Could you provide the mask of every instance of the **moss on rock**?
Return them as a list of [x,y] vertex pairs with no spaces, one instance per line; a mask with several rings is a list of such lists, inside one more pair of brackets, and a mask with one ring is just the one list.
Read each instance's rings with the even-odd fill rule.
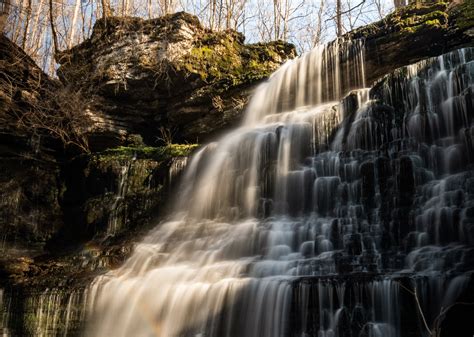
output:
[[465,30],[472,29],[474,26],[474,1],[470,0],[466,0],[464,3],[459,5],[458,8],[454,9],[455,11],[458,15],[458,17],[456,21],[456,27],[461,30]]
[[257,81],[268,76],[287,58],[297,56],[294,47],[285,42],[279,41],[263,44],[263,43],[247,45],[243,44],[244,38],[241,34],[233,31],[216,32],[206,31],[202,36],[197,39],[193,47],[190,51],[177,65],[178,70],[185,69],[188,73],[197,74],[204,82],[223,82],[228,86],[233,86],[253,81]]
[[444,2],[437,2],[433,3],[415,3],[401,8],[388,15],[382,20],[355,30],[347,35],[353,38],[376,38],[391,33],[399,33],[399,38],[408,34],[417,34],[420,30],[433,29],[442,29],[447,27],[449,15],[448,12],[448,3]]
[[143,146],[122,146],[110,149],[94,156],[100,161],[128,160],[133,158],[142,159],[152,159],[160,162],[168,160],[174,157],[182,157],[189,156],[198,146],[198,144],[171,144],[159,147]]

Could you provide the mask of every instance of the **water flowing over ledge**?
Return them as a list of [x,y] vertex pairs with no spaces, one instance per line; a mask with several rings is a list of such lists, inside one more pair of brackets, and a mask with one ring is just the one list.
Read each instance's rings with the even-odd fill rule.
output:
[[[162,224],[142,242],[124,266],[96,280],[92,288],[97,293],[89,333],[93,336],[196,336],[289,336],[298,331],[300,336],[346,336],[348,328],[368,336],[400,336],[400,279],[409,274],[421,290],[422,302],[425,307],[432,301],[428,319],[433,321],[442,306],[452,304],[468,282],[471,273],[462,269],[471,253],[473,227],[467,219],[473,201],[468,186],[473,180],[472,170],[466,170],[472,163],[472,121],[473,49],[464,49],[402,69],[377,83],[371,91],[362,88],[352,92],[339,104],[343,89],[364,85],[361,42],[340,42],[325,48],[319,48],[297,60],[285,65],[256,91],[243,126],[197,153],[187,168],[180,200],[173,220]],[[355,66],[352,70],[338,69],[339,57],[353,57]],[[356,282],[350,280],[353,273],[376,274],[380,276]],[[323,76],[332,84],[329,95],[321,87]],[[422,282],[435,283],[438,287],[425,287]]]

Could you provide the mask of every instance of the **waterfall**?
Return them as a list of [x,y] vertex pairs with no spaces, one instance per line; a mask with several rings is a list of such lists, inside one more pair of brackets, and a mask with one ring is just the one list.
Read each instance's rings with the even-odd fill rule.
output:
[[2,319],[0,327],[0,334],[5,337],[14,336],[36,336],[40,337],[77,335],[81,330],[86,317],[87,292],[82,289],[53,288],[39,292],[30,289],[4,290],[0,290],[1,309]]
[[[474,200],[468,190],[473,181],[473,119],[474,49],[463,49],[401,69],[377,82],[372,88],[365,88],[363,41],[339,41],[324,47],[320,47],[283,66],[255,91],[242,125],[219,140],[204,147],[193,156],[184,173],[177,202],[169,220],[159,224],[135,249],[123,266],[95,279],[91,289],[88,336],[156,336],[257,337],[312,336],[325,337],[350,336],[399,337],[403,332],[401,303],[404,291],[416,289],[422,309],[430,325],[442,307],[452,304],[464,290],[471,275],[469,271],[470,248],[474,243],[472,219]],[[340,66],[343,58],[350,59],[351,68]],[[418,335],[427,334],[421,327]]]
[[134,157],[131,162],[127,161],[120,168],[119,176],[118,181],[117,191],[114,197],[113,202],[111,206],[107,229],[107,234],[113,235],[119,232],[120,228],[120,212],[124,210],[122,210],[121,203],[125,196],[127,191],[127,186],[129,173],[132,163],[135,159]]

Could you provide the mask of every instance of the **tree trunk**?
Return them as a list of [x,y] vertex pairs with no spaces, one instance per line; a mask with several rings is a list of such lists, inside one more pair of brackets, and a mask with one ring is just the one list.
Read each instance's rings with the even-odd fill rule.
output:
[[341,0],[337,0],[336,3],[336,26],[337,32],[336,30],[337,37],[341,37],[342,35],[342,9]]
[[3,32],[6,25],[6,22],[9,14],[10,8],[10,0],[3,0],[0,5],[0,33]]
[[15,17],[13,24],[13,27],[11,31],[11,36],[12,36],[11,40],[16,43],[20,45],[21,43],[20,39],[22,23],[22,16],[24,11],[25,5],[26,0],[20,0],[19,3],[18,7],[19,5],[18,13]]
[[76,29],[78,15],[81,4],[81,0],[76,0],[73,17],[71,25],[71,29],[70,34],[68,40],[68,48],[71,48],[74,42],[75,33]]
[[280,25],[281,21],[280,10],[281,5],[280,0],[274,0],[273,3],[273,18],[274,38],[275,40],[279,40],[280,38]]
[[[42,12],[44,0],[40,0],[39,3],[38,7],[35,14],[32,18],[34,19],[33,25],[32,26],[32,30],[30,36],[30,47],[29,45],[30,50],[33,49],[36,53],[36,50],[37,42],[42,40],[42,29],[41,31],[42,25],[40,28],[39,21]],[[39,28],[40,30],[39,37],[36,37],[38,30]]]
[[153,15],[152,12],[152,2],[151,0],[147,0],[147,9],[148,19],[151,19]]
[[26,51],[26,45],[28,37],[28,32],[31,18],[32,8],[32,1],[30,0],[28,0],[28,2],[26,10],[24,26],[24,29],[22,41],[22,49]]
[[54,12],[53,1],[54,0],[49,0],[49,6],[50,26],[52,35],[53,45],[53,52],[52,59],[54,59],[58,51],[58,40],[57,35],[54,18],[55,18]]
[[101,0],[102,12],[102,18],[103,18],[105,22],[110,13],[110,7],[108,1],[109,0]]

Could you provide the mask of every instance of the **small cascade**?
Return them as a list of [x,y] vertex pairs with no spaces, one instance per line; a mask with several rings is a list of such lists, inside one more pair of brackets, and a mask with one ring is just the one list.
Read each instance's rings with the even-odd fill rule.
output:
[[91,336],[136,336],[281,337],[294,336],[343,337],[347,336],[402,337],[408,332],[402,322],[411,322],[411,333],[426,336],[421,315],[431,327],[442,309],[452,306],[472,282],[474,233],[473,113],[474,49],[462,49],[403,68],[377,82],[372,88],[364,88],[363,41],[338,41],[328,46],[321,47],[284,66],[257,89],[242,126],[198,151],[186,167],[176,205],[168,221],[161,223],[141,242],[123,266],[95,279],[88,293],[94,293],[87,334]]
[[171,186],[184,170],[186,168],[188,161],[188,157],[176,157],[172,159],[170,164],[168,176],[169,184]]
[[66,292],[60,289],[52,289],[45,291],[37,297],[36,296],[30,297],[27,303],[27,307],[36,308],[35,313],[31,313],[35,316],[34,324],[31,328],[35,336],[43,337],[52,336],[69,336],[75,329],[80,330],[81,323],[85,318],[85,306],[82,291],[78,291]]
[[115,194],[113,203],[112,203],[108,220],[107,233],[109,235],[113,235],[121,230],[120,225],[123,220],[119,218],[123,210],[122,209],[121,204],[127,192],[128,177],[133,161],[131,162],[127,161],[126,163],[121,166],[118,181],[117,189]]
[[296,286],[294,291],[296,298],[293,309],[296,313],[297,320],[293,324],[297,336],[320,336],[324,337],[345,336],[353,334],[357,335],[379,337],[394,337],[399,336],[400,328],[400,316],[398,312],[399,304],[399,287],[398,283],[389,279],[365,280],[361,278],[354,282],[334,279],[321,279],[315,282],[308,279],[302,279]]
[[4,289],[0,289],[0,300],[1,316],[1,320],[0,333],[2,337],[7,337],[11,336],[10,329],[9,330],[10,312],[10,299],[5,297],[5,291]]
[[1,331],[4,337],[17,336],[59,337],[75,335],[81,331],[86,318],[87,300],[87,294],[81,289],[73,290],[53,288],[40,293],[24,289],[12,290],[8,291],[2,290],[2,324]]
[[334,101],[338,101],[351,89],[365,88],[364,45],[364,40],[347,40],[339,39],[329,44],[317,46],[311,51],[296,59],[287,62],[276,72],[272,75],[271,80],[261,85],[250,102],[244,125],[252,125],[259,121],[266,115],[271,115],[286,111],[291,111],[306,106],[313,106],[323,103]]

